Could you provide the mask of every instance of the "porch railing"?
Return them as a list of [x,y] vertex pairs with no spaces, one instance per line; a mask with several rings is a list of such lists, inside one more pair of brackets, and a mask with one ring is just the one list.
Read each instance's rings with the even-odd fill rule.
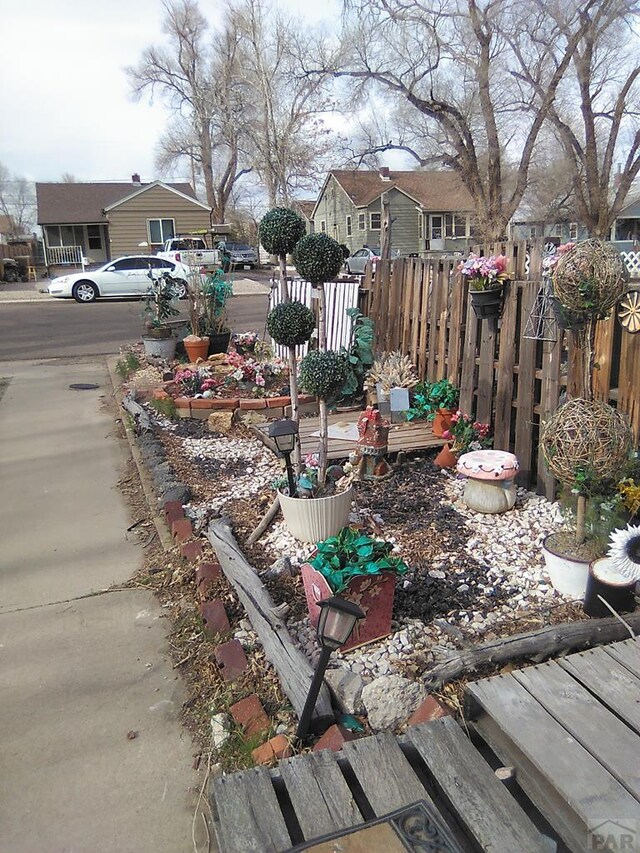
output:
[[47,260],[49,265],[82,265],[83,250],[81,246],[62,246],[60,247],[47,247],[46,251],[47,255]]

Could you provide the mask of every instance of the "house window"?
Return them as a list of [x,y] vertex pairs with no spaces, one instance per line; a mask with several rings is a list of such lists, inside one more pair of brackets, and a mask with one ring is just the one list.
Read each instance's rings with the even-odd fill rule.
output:
[[149,243],[153,245],[162,245],[167,240],[175,236],[175,226],[174,219],[147,219],[148,229]]
[[419,212],[418,217],[418,236],[421,241],[424,236],[424,223],[423,214]]
[[445,214],[445,236],[449,238],[464,238],[466,235],[466,216],[450,214]]
[[46,226],[47,242],[48,247],[61,247],[60,236],[60,230],[59,226]]
[[554,224],[554,236],[557,238],[562,238],[563,234],[563,227],[561,223],[558,223]]
[[352,236],[352,218],[350,215],[346,217],[346,236],[348,237]]
[[569,222],[569,240],[573,241],[577,240],[578,236],[578,222]]
[[370,230],[381,230],[381,213],[377,212],[377,213],[372,212],[370,215]]
[[325,220],[321,220],[320,225],[320,229],[322,233],[326,233],[326,222]]
[[529,228],[529,238],[533,239],[538,237],[538,229],[536,225],[531,225]]
[[97,225],[88,225],[87,228],[88,246],[90,250],[102,250],[101,226]]
[[358,227],[359,231],[365,231],[366,229],[366,214],[364,213],[359,213],[358,216]]

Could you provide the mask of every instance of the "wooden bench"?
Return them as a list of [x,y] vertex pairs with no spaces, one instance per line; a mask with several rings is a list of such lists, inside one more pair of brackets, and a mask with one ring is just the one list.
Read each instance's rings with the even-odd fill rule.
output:
[[409,728],[403,739],[384,733],[346,743],[338,754],[328,750],[283,760],[274,771],[260,767],[216,778],[211,785],[210,798],[220,853],[281,853],[298,844],[365,823],[421,800],[436,809],[463,851],[480,850],[495,853],[541,853],[548,850],[544,839],[452,718],[445,718]]

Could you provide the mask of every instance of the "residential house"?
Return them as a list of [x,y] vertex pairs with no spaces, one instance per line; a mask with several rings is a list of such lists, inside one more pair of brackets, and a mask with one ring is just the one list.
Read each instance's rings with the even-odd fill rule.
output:
[[625,249],[630,250],[637,248],[640,243],[640,196],[636,196],[633,200],[628,201],[618,214],[613,226],[611,239],[616,241],[616,244]]
[[313,212],[313,224],[316,232],[324,232],[345,245],[353,252],[365,245],[374,248],[380,246],[382,222],[382,195],[387,193],[391,220],[391,246],[402,255],[427,255],[433,252],[465,252],[472,239],[473,199],[456,173],[449,171],[394,171],[384,167],[379,170],[332,170],[328,173]]
[[161,249],[165,240],[176,234],[211,229],[210,208],[196,199],[193,189],[189,183],[169,184],[159,181],[143,184],[138,174],[133,174],[131,182],[102,182],[36,183],[38,222],[42,227],[47,266],[80,264],[84,257],[88,263],[102,263],[118,256],[145,253],[153,253]]
[[0,214],[0,245],[7,245],[9,238],[13,237],[16,231],[15,223],[13,219],[10,215]]
[[575,242],[586,239],[588,235],[586,228],[577,221],[563,220],[552,222],[539,219],[523,219],[521,220],[512,220],[508,227],[508,238],[514,241],[529,240],[541,240],[558,245],[569,242]]
[[291,208],[297,212],[304,220],[306,226],[307,234],[314,233],[314,228],[313,213],[316,205],[316,201],[312,199],[296,199],[291,202]]

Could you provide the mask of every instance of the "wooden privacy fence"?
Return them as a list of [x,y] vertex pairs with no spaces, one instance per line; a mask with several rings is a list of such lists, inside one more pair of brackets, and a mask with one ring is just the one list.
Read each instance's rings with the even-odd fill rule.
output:
[[[557,407],[564,389],[572,393],[578,381],[579,355],[573,334],[557,329],[557,342],[524,338],[525,327],[540,288],[541,253],[535,247],[527,252],[525,242],[486,247],[484,254],[507,253],[514,280],[506,284],[500,321],[478,321],[468,299],[467,284],[456,271],[460,258],[426,260],[409,258],[381,262],[363,278],[360,309],[375,322],[377,351],[400,350],[410,356],[421,378],[432,381],[446,377],[460,388],[460,408],[478,420],[492,423],[496,448],[511,449],[520,461],[520,482],[553,498],[554,484],[538,451],[539,424]],[[622,330],[614,313],[608,320],[597,323],[595,395],[612,402],[630,418],[636,442],[640,441],[640,334],[632,335]]]

